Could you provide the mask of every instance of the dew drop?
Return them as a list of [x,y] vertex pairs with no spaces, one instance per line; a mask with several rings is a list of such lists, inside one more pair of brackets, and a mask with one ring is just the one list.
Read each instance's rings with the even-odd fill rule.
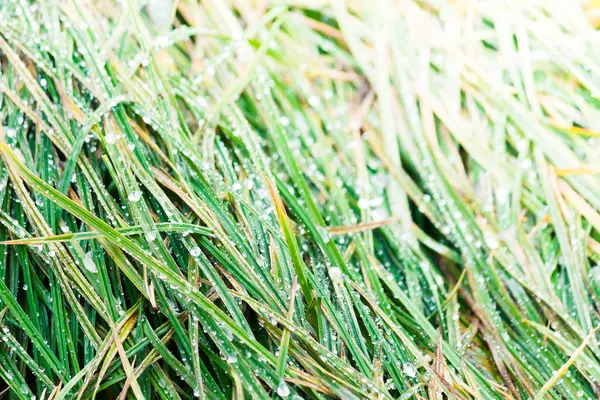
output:
[[287,384],[284,380],[283,381],[282,379],[277,388],[277,394],[282,397],[285,398],[289,396],[290,392],[290,390]]
[[238,359],[237,355],[234,353],[230,354],[229,354],[226,359],[226,362],[230,364],[234,364],[237,363]]
[[329,268],[329,274],[331,279],[334,284],[338,284],[343,282],[344,276],[340,268],[336,267],[333,267]]
[[137,202],[141,199],[142,195],[141,191],[134,191],[128,195],[128,200],[132,202]]
[[107,144],[115,144],[117,140],[118,137],[116,133],[112,132],[108,132],[105,137],[105,140]]
[[327,243],[331,240],[331,237],[327,228],[321,226],[317,226],[317,230],[319,233],[324,242]]
[[402,369],[402,370],[408,377],[412,378],[416,377],[417,373],[417,370],[413,363],[407,362],[403,364]]
[[90,251],[91,252],[87,252],[83,260],[84,267],[90,272],[93,273],[97,273],[97,268],[95,263],[92,257],[92,252]]

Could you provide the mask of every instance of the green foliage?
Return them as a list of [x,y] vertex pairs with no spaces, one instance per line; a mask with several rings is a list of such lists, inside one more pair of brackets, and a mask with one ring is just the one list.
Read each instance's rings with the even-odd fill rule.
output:
[[10,0],[0,4],[0,376],[8,399],[135,398],[191,399],[264,398],[418,399],[597,398],[600,379],[599,318],[600,282],[600,156],[597,151],[600,126],[597,34],[581,5],[565,1],[317,1],[149,1]]

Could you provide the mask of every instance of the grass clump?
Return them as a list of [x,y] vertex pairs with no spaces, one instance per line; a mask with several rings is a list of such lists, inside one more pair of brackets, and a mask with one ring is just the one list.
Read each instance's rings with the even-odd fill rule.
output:
[[440,399],[597,398],[600,375],[600,351],[598,345],[600,278],[599,83],[594,6],[564,1],[379,1],[213,1],[23,1],[13,0],[0,4],[0,326],[0,376],[8,399],[124,398],[205,399],[245,398]]

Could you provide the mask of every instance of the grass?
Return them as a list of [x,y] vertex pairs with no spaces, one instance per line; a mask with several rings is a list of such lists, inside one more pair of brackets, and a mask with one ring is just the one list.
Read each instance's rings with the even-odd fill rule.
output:
[[597,63],[597,2],[489,0],[472,2],[299,0],[279,1],[142,1],[11,0],[0,5],[0,365],[1,399],[131,398],[200,399],[252,398],[431,399],[529,399],[598,398],[600,381],[600,192],[598,142],[600,135],[600,67]]

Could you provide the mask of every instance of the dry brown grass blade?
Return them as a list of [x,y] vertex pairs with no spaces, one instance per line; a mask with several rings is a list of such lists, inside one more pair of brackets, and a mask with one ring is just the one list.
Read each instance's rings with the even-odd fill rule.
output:
[[397,218],[389,218],[384,220],[379,221],[367,222],[354,225],[327,227],[328,230],[331,235],[343,235],[347,234],[371,231],[380,227],[385,226],[392,223],[397,221]]

